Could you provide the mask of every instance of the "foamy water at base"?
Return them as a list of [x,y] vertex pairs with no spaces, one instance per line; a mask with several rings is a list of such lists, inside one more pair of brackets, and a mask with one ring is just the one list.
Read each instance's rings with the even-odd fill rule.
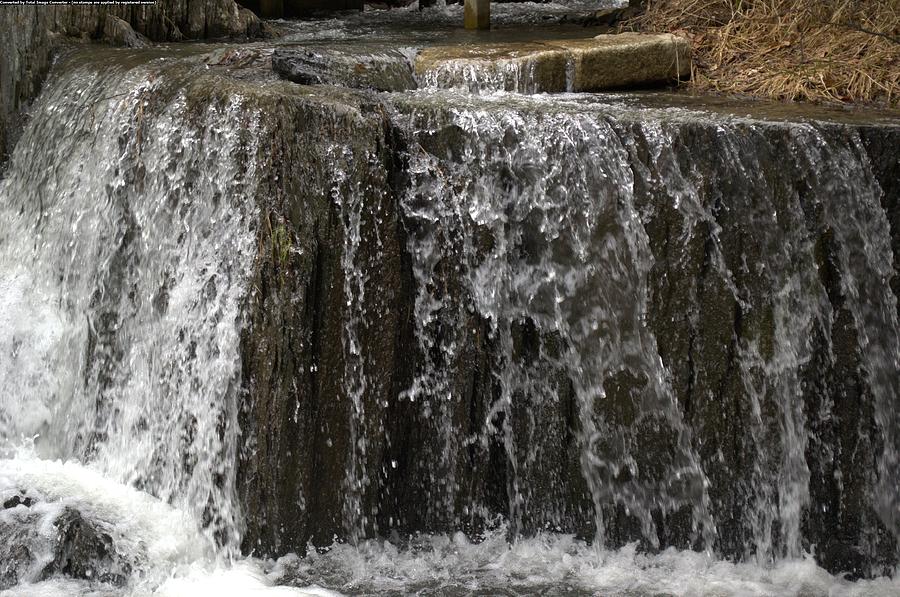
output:
[[339,546],[324,554],[314,554],[302,559],[291,556],[280,559],[272,573],[304,583],[314,579],[352,594],[526,594],[737,596],[825,595],[832,596],[895,596],[900,594],[900,580],[884,578],[867,581],[851,582],[835,577],[816,565],[812,558],[779,563],[769,570],[745,563],[735,564],[701,553],[671,549],[652,555],[638,553],[635,543],[618,550],[597,549],[567,535],[545,534],[509,545],[505,538],[505,529],[500,528],[478,544],[471,543],[462,535],[430,537],[402,551],[388,543],[368,543],[359,547]]
[[[0,524],[13,524],[27,516],[37,514],[34,537],[28,547],[35,557],[35,568],[42,568],[53,558],[52,543],[57,530],[54,523],[67,509],[77,511],[90,523],[112,537],[117,554],[134,565],[135,573],[125,588],[114,587],[101,583],[57,577],[37,582],[24,583],[0,593],[2,597],[136,596],[155,595],[170,597],[206,596],[239,597],[262,595],[276,597],[336,594],[316,587],[296,588],[274,586],[277,579],[267,576],[262,563],[250,559],[231,563],[216,558],[212,547],[190,516],[137,489],[107,479],[97,472],[74,461],[65,462],[44,460],[25,454],[18,454],[14,460],[0,460],[0,503],[23,491],[36,503],[28,507],[21,505],[0,510]],[[39,569],[34,576],[40,578]]]
[[[0,593],[0,597],[113,596],[275,597],[353,594],[510,594],[742,596],[792,595],[842,597],[860,596],[885,597],[900,595],[900,578],[852,582],[833,576],[816,565],[811,557],[778,563],[770,568],[719,560],[705,553],[669,549],[657,554],[640,554],[635,543],[618,550],[598,549],[570,535],[547,533],[509,544],[503,524],[475,544],[461,533],[418,537],[400,547],[388,541],[366,541],[357,546],[336,544],[322,554],[311,548],[307,556],[288,555],[274,562],[249,558],[234,562],[217,560],[200,529],[195,529],[187,515],[142,492],[107,479],[91,469],[74,462],[49,461],[22,455],[13,460],[0,460],[0,497],[29,486],[29,495],[41,500],[39,509],[48,521],[38,526],[40,534],[56,532],[51,522],[65,507],[74,508],[115,537],[117,551],[139,564],[128,586],[120,588],[90,581],[56,578],[25,584]],[[18,507],[0,512],[3,517],[13,516]]]
[[0,597],[69,597],[73,596],[90,597],[108,597],[130,595],[135,597],[153,595],[163,597],[253,597],[257,596],[272,597],[325,597],[341,594],[316,587],[300,588],[273,585],[258,566],[249,561],[237,563],[231,568],[206,569],[200,566],[172,578],[156,589],[134,589],[125,591],[99,588],[86,581],[59,578],[17,587],[6,591],[0,591]]

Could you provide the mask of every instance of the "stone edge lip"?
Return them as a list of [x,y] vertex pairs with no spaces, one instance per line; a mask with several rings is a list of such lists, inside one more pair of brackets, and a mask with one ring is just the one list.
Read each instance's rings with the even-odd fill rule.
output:
[[417,83],[414,77],[410,56],[396,49],[382,49],[366,51],[331,47],[324,45],[299,44],[295,45],[276,46],[272,54],[272,69],[280,78],[304,85],[327,84],[356,89],[372,89],[378,91],[403,91],[417,88]]
[[[548,92],[580,91],[584,92],[649,85],[670,82],[688,78],[691,72],[691,47],[687,39],[671,34],[620,33],[599,35],[593,38],[515,43],[479,44],[451,46],[434,46],[421,50],[415,60],[415,74],[421,77],[446,65],[477,64],[489,69],[502,64],[519,63],[543,72],[537,74],[536,79],[545,83],[539,91]],[[571,68],[570,78],[563,73],[547,72],[560,69]]]

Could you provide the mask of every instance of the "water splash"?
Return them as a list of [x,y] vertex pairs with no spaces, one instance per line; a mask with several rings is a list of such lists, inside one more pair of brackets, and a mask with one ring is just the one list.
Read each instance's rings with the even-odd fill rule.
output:
[[893,596],[900,590],[900,581],[884,578],[854,583],[832,576],[817,566],[811,558],[782,562],[768,569],[745,563],[730,563],[701,553],[669,549],[654,555],[640,553],[634,543],[616,551],[606,551],[564,534],[546,533],[508,545],[506,529],[500,528],[478,543],[472,543],[462,533],[419,537],[410,545],[370,540],[356,547],[337,545],[325,553],[316,553],[302,559],[292,556],[281,558],[271,572],[291,583],[319,582],[353,594],[382,594],[386,595],[467,593],[563,593],[569,595],[726,595],[730,596],[827,595],[838,597]]
[[[604,508],[610,504],[622,506],[640,521],[646,539],[657,544],[653,510],[671,512],[687,505],[695,511],[695,529],[709,535],[713,526],[708,517],[701,470],[645,320],[650,252],[633,200],[632,173],[619,138],[609,125],[593,116],[501,110],[415,110],[403,124],[416,138],[410,158],[411,189],[402,202],[411,231],[409,244],[417,284],[417,338],[427,361],[408,395],[428,408],[439,404],[437,432],[445,441],[439,449],[449,461],[440,465],[434,478],[452,496],[453,460],[465,443],[485,444],[499,432],[511,467],[509,486],[511,533],[520,534],[523,516],[555,528],[565,516],[539,488],[539,475],[561,478],[547,458],[558,446],[540,427],[553,423],[539,414],[564,400],[570,384],[577,410],[577,441],[582,475],[593,501],[596,535],[602,544],[605,533]],[[466,329],[467,309],[486,321],[498,355],[492,369],[499,394],[476,436],[459,441],[447,420],[456,399],[446,382]],[[669,447],[671,461],[658,467],[645,460],[641,444],[651,432]],[[457,132],[460,145],[430,147],[430,139]],[[462,295],[442,296],[441,290],[459,275]],[[633,384],[629,394],[608,397],[609,384]],[[521,347],[524,334],[530,335],[535,346]],[[446,263],[458,264],[452,273],[444,269]],[[447,496],[437,502],[452,504]]]
[[153,68],[99,71],[75,68],[64,73],[42,100],[0,190],[0,269],[4,270],[1,302],[12,305],[13,326],[3,328],[1,340],[5,391],[0,401],[3,440],[8,444],[36,434],[39,453],[52,458],[78,458],[111,478],[138,487],[194,515],[211,543],[223,546],[225,555],[235,553],[240,541],[241,517],[234,495],[236,402],[239,380],[238,344],[242,302],[254,253],[253,197],[259,116],[244,108],[240,96],[199,103],[179,89],[179,79],[159,76]]
[[513,93],[532,94],[549,91],[541,87],[541,78],[538,73],[540,58],[518,59],[501,59],[474,63],[469,59],[441,61],[437,66],[426,71],[420,78],[420,85],[425,88],[438,89],[449,89],[477,94],[484,94],[504,91]]

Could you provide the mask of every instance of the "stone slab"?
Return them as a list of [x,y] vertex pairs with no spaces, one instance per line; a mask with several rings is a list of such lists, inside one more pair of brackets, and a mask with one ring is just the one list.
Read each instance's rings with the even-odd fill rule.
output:
[[689,42],[685,39],[671,34],[656,34],[622,33],[609,35],[601,35],[589,40],[567,40],[550,42],[553,46],[561,48],[569,54],[574,69],[572,79],[572,92],[644,86],[688,78],[691,71],[691,51]]
[[397,50],[383,49],[375,51],[304,45],[280,47],[276,48],[272,57],[272,69],[282,78],[301,84],[329,84],[353,88],[372,89],[380,91],[400,91],[417,88],[416,82],[413,76],[410,57]]
[[454,86],[442,74],[467,70],[479,72],[486,79],[497,79],[503,73],[515,72],[528,81],[515,86],[517,91],[542,92],[558,92],[569,91],[584,92],[647,86],[688,78],[691,70],[690,44],[687,40],[670,34],[621,33],[574,40],[553,40],[523,43],[479,44],[429,47],[420,52],[415,63],[416,75],[427,82],[435,83],[439,86]]

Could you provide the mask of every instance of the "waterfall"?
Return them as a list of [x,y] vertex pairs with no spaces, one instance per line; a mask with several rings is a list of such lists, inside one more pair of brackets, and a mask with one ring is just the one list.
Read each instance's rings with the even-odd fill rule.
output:
[[[519,94],[498,90],[528,75],[508,72],[485,89],[482,71],[447,88],[381,93],[274,81],[265,48],[249,47],[243,55],[195,48],[100,55],[76,50],[50,78],[0,184],[0,533],[0,590],[44,583],[70,593],[183,594],[198,590],[264,590],[269,584],[323,585],[350,592],[503,590],[691,594],[715,582],[728,594],[896,592],[897,579],[847,581],[832,573],[878,578],[895,573],[900,532],[900,343],[890,169],[871,147],[900,139],[900,127],[727,115],[712,108],[654,107],[653,96]],[[100,545],[85,571],[56,553],[63,540]]]
[[[484,444],[491,433],[499,433],[510,463],[509,510],[514,533],[519,533],[523,516],[541,520],[551,528],[561,523],[552,498],[539,492],[541,476],[561,473],[545,467],[567,431],[550,420],[566,392],[574,392],[578,435],[572,439],[592,499],[598,541],[604,542],[603,504],[620,504],[639,519],[645,535],[655,543],[654,507],[668,513],[685,504],[696,506],[696,526],[711,532],[703,486],[704,477],[644,318],[647,308],[647,278],[652,258],[634,199],[632,175],[625,149],[610,124],[589,115],[546,115],[508,110],[496,112],[465,109],[451,112],[446,121],[414,112],[409,122],[421,144],[412,145],[410,162],[411,186],[403,205],[411,232],[409,246],[418,287],[416,299],[417,335],[421,352],[440,355],[437,362],[427,361],[408,396],[437,411],[444,454],[454,456],[461,448],[450,440]],[[465,310],[487,321],[490,340],[498,347],[493,373],[499,396],[472,438],[458,438],[447,413],[458,398],[445,380],[455,354],[466,341],[457,337],[464,332]],[[640,434],[651,430],[672,450],[663,466],[645,461]],[[606,386],[612,383],[632,383],[637,386],[628,404],[610,404]],[[442,133],[451,128],[464,138],[460,146],[427,149],[429,139]],[[463,296],[442,296],[441,288],[455,275],[461,275]],[[449,260],[460,273],[441,268]]]
[[[428,508],[457,527],[474,514],[459,505],[467,449],[502,444],[509,505],[503,509],[513,537],[546,528],[585,531],[574,488],[583,483],[590,498],[595,541],[612,546],[631,540],[699,547],[769,564],[783,558],[797,558],[828,537],[810,538],[810,524],[829,508],[810,492],[810,461],[841,476],[836,454],[815,454],[808,418],[828,419],[835,388],[811,389],[813,377],[843,367],[836,343],[834,293],[839,293],[860,336],[858,382],[872,388],[872,419],[861,418],[853,435],[875,460],[855,491],[867,493],[857,545],[873,563],[893,542],[878,528],[894,530],[897,497],[894,411],[897,350],[896,300],[889,286],[894,264],[880,189],[859,136],[839,127],[722,119],[715,124],[697,121],[688,112],[637,112],[584,102],[488,96],[476,101],[463,95],[430,92],[400,101],[395,123],[409,136],[408,190],[401,201],[416,287],[415,318],[420,367],[405,397],[420,404],[436,443],[429,445],[432,477]],[[468,434],[460,434],[459,412],[467,399],[458,383],[466,353],[477,343],[489,344],[492,400]],[[838,285],[825,277],[824,250],[832,250]],[[581,479],[572,476],[567,451],[576,452]],[[683,353],[671,354],[674,342],[684,342]]]
[[[535,58],[524,60],[500,58],[475,65],[467,60],[445,61],[436,68],[427,71],[421,78],[423,87],[441,89],[452,89],[474,93],[487,93],[501,91],[530,94],[548,91],[541,88],[540,78],[537,74],[538,65]],[[566,71],[567,75],[566,88],[571,89],[572,65],[568,63]]]
[[818,130],[800,130],[797,137],[803,149],[802,160],[814,173],[829,172],[831,176],[810,176],[808,182],[816,195],[823,198],[822,207],[827,222],[841,248],[836,260],[841,272],[841,292],[854,321],[864,365],[862,369],[874,400],[874,413],[883,446],[877,458],[877,486],[873,489],[878,512],[882,520],[895,535],[900,531],[900,487],[895,480],[900,478],[900,415],[896,401],[900,393],[900,380],[896,374],[900,367],[900,330],[896,295],[891,291],[890,280],[895,275],[890,226],[880,202],[882,191],[873,180],[871,167],[859,137],[851,136],[836,144]]
[[258,115],[242,108],[240,96],[199,104],[186,95],[175,72],[162,77],[156,68],[72,69],[60,74],[39,104],[0,190],[0,301],[4,306],[0,346],[4,392],[0,398],[0,437],[8,454],[23,438],[33,438],[37,453],[47,458],[77,459],[109,478],[134,486],[192,514],[211,544],[235,555],[241,536],[241,512],[234,498],[234,468],[228,464],[236,458],[236,403],[240,385],[239,328],[255,246],[253,197],[259,128]]

